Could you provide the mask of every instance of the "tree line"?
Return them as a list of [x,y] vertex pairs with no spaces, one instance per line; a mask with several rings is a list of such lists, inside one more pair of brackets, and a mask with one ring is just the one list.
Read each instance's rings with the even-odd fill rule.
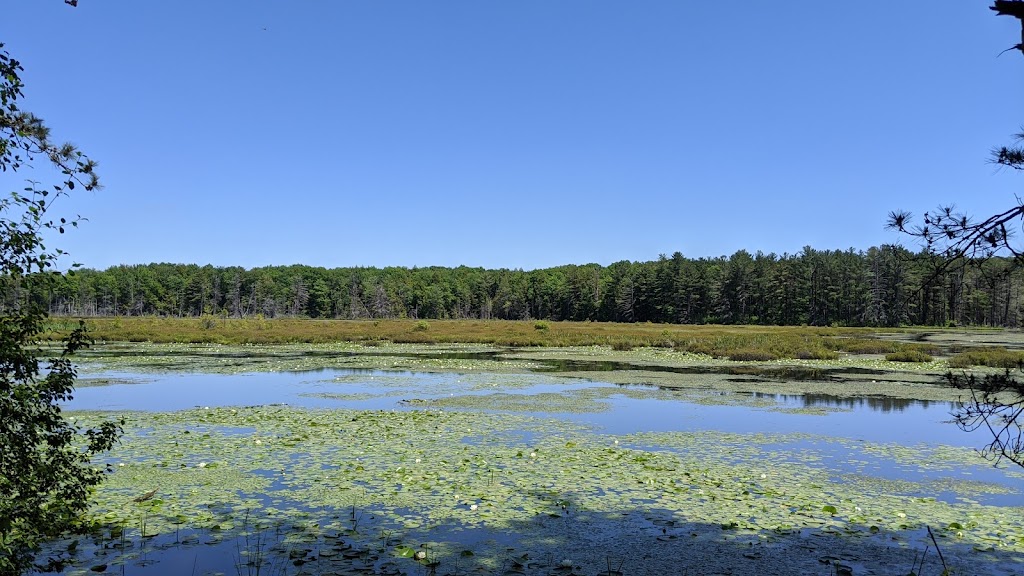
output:
[[4,278],[3,307],[10,310],[31,303],[43,306],[53,315],[75,316],[155,315],[180,317],[205,315],[361,319],[390,318],[454,319],[528,319],[636,322],[797,325],[894,326],[902,324],[1020,326],[1024,304],[1020,295],[1024,273],[1008,258],[992,258],[965,266],[950,266],[947,260],[925,252],[914,253],[892,244],[861,251],[820,251],[807,247],[797,254],[752,254],[742,249],[728,257],[686,259],[680,252],[645,262],[620,261],[610,265],[570,265],[528,271],[463,267],[324,268],[299,265],[252,268],[165,264],[118,266],[101,271],[82,269],[45,283],[28,278]]

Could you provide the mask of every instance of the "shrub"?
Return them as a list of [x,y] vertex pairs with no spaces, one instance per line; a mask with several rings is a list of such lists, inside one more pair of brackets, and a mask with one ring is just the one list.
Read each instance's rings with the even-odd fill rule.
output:
[[549,328],[549,324],[547,322],[543,321],[538,321],[534,323],[534,328],[535,330],[544,331],[546,332]]
[[827,345],[837,350],[853,354],[886,354],[898,351],[899,346],[896,342],[877,339],[845,338],[831,338],[826,341]]
[[969,349],[957,354],[949,360],[949,367],[954,368],[964,368],[972,366],[987,366],[1008,369],[1024,365],[1024,352],[1013,352],[1001,347]]
[[425,320],[420,320],[414,325],[413,330],[418,332],[425,331],[429,330],[429,323]]
[[815,349],[797,351],[793,356],[798,359],[813,360],[833,360],[838,359],[839,355],[836,352],[822,348]]
[[890,353],[885,356],[885,360],[896,362],[914,362],[918,363],[925,362],[930,362],[933,360],[933,356],[918,350],[908,349]]
[[852,354],[890,354],[905,351],[915,351],[927,354],[935,354],[939,352],[939,348],[935,345],[930,343],[910,343],[872,338],[830,338],[825,341],[826,345],[834,349]]
[[729,360],[738,361],[764,361],[775,360],[779,358],[779,356],[772,352],[766,350],[748,349],[732,350],[727,356]]
[[612,349],[618,351],[632,351],[635,347],[635,343],[628,341],[616,341],[611,344]]

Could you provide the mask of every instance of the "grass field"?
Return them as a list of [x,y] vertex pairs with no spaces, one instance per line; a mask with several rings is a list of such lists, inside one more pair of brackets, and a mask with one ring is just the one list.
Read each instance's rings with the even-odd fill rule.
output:
[[[450,320],[389,320],[369,321],[286,319],[262,319],[119,317],[86,319],[91,336],[99,341],[174,343],[261,344],[359,342],[368,345],[384,342],[403,343],[475,343],[517,347],[553,347],[603,345],[618,350],[628,350],[639,347],[659,347],[729,359],[754,361],[784,359],[835,359],[841,354],[879,354],[909,361],[922,361],[929,355],[944,354],[940,346],[923,340],[938,329],[889,329],[805,327],[639,324],[574,322]],[[54,319],[48,336],[57,339],[77,325],[78,319]]]

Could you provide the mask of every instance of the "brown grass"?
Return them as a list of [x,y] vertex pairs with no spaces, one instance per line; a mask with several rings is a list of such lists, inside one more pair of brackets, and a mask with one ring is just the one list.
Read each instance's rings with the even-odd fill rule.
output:
[[[248,318],[238,319],[207,316],[200,318],[123,317],[86,319],[87,326],[95,340],[171,343],[259,344],[357,342],[372,346],[384,342],[407,343],[473,343],[521,347],[552,347],[602,345],[625,351],[641,347],[660,347],[736,360],[767,360],[784,358],[835,359],[842,353],[892,353],[908,350],[931,353],[932,345],[878,340],[870,329],[854,328],[640,324],[610,323],[526,321],[436,320],[320,320],[285,318],[277,319]],[[60,338],[77,324],[77,319],[52,319],[50,338]]]

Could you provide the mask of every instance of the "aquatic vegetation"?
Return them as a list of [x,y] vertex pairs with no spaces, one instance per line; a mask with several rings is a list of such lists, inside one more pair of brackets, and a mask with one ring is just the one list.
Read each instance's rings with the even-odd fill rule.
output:
[[149,380],[137,378],[93,378],[83,377],[76,380],[76,388],[100,387],[105,386],[129,384],[142,384]]
[[405,401],[406,405],[427,408],[457,409],[462,410],[468,409],[510,412],[523,412],[538,413],[542,412],[561,413],[599,412],[609,410],[609,406],[592,398],[588,398],[576,392],[563,393],[518,394],[497,393],[482,395],[464,395],[426,399],[410,399]]
[[[873,534],[884,533],[891,545],[920,546],[925,525],[936,528],[953,558],[968,558],[977,546],[1024,554],[1024,521],[1021,509],[939,501],[929,497],[936,485],[902,480],[898,485],[865,475],[837,477],[812,454],[777,447],[795,438],[769,434],[685,433],[645,433],[611,438],[569,422],[520,416],[434,410],[396,412],[298,409],[272,405],[268,407],[198,409],[175,413],[131,413],[125,443],[110,455],[115,471],[97,494],[94,513],[103,526],[126,526],[133,535],[144,518],[147,534],[169,534],[185,529],[231,538],[240,533],[246,514],[267,526],[281,526],[326,548],[340,536],[355,550],[364,550],[383,530],[395,535],[394,551],[367,564],[378,565],[387,558],[415,561],[416,542],[432,542],[433,561],[498,566],[500,556],[482,542],[497,539],[534,559],[565,554],[557,545],[585,525],[587,534],[621,539],[608,552],[632,558],[620,546],[635,545],[637,537],[667,544],[683,535],[711,545],[728,534],[782,547],[804,529],[870,546]],[[962,465],[965,452],[937,449],[918,458],[922,466],[933,462]],[[864,449],[913,460],[895,447],[866,444]],[[980,483],[969,486],[966,497],[1006,488]],[[598,566],[604,558],[588,558],[583,565]],[[963,490],[966,485],[954,484],[942,489]],[[295,523],[306,523],[306,529],[296,532]],[[311,551],[298,560],[318,557]],[[138,500],[155,489],[154,497]]]
[[[931,527],[951,564],[984,568],[979,574],[1011,573],[1024,564],[1024,508],[1012,505],[1021,493],[1004,480],[994,481],[986,464],[970,449],[930,444],[908,445],[808,434],[743,434],[705,430],[711,423],[680,422],[679,431],[610,435],[584,422],[612,421],[626,402],[641,414],[656,406],[669,407],[662,418],[690,418],[695,406],[712,406],[717,413],[791,415],[813,432],[819,419],[842,418],[861,401],[899,408],[909,399],[947,402],[957,391],[933,384],[947,367],[944,360],[908,365],[873,356],[840,354],[840,358],[738,362],[658,346],[616,350],[611,345],[506,350],[487,345],[396,344],[378,339],[374,344],[204,345],[107,344],[92,351],[81,368],[101,385],[162,378],[183,371],[217,374],[300,371],[302,394],[328,400],[328,406],[385,399],[389,410],[306,409],[277,405],[196,408],[179,412],[130,413],[126,441],[109,456],[114,471],[96,495],[92,541],[54,543],[54,552],[76,571],[150,561],[173,544],[200,558],[199,573],[255,570],[250,559],[261,556],[264,573],[511,573],[534,574],[678,572],[743,574],[736,561],[776,572],[820,573],[823,559],[868,568],[917,566]],[[234,565],[204,568],[198,548],[223,551]],[[244,401],[248,376],[210,376],[239,382],[239,400]],[[298,382],[287,375],[252,375],[253,381]],[[73,412],[86,425],[104,413]],[[816,400],[805,404],[786,399],[791,395]],[[427,333],[446,328],[432,320]]]
[[855,372],[834,374],[831,378],[827,372],[821,378],[798,380],[766,377],[756,374],[732,374],[725,370],[710,369],[702,373],[676,373],[669,371],[639,369],[602,372],[597,376],[591,372],[580,371],[558,372],[562,377],[591,378],[598,377],[603,381],[616,384],[653,386],[669,390],[693,392],[714,391],[720,394],[725,392],[748,395],[749,402],[757,402],[756,394],[779,395],[812,395],[839,398],[885,398],[948,402],[955,402],[960,396],[961,392],[949,387],[937,384],[937,376],[932,374],[899,373],[883,375]]
[[98,345],[81,355],[78,360],[85,375],[101,371],[238,373],[251,372],[311,371],[329,368],[352,368],[430,372],[522,372],[541,366],[528,360],[506,361],[490,357],[498,351],[490,347],[449,345],[433,347],[391,344],[369,347],[348,343],[328,344],[248,345],[120,343]]

